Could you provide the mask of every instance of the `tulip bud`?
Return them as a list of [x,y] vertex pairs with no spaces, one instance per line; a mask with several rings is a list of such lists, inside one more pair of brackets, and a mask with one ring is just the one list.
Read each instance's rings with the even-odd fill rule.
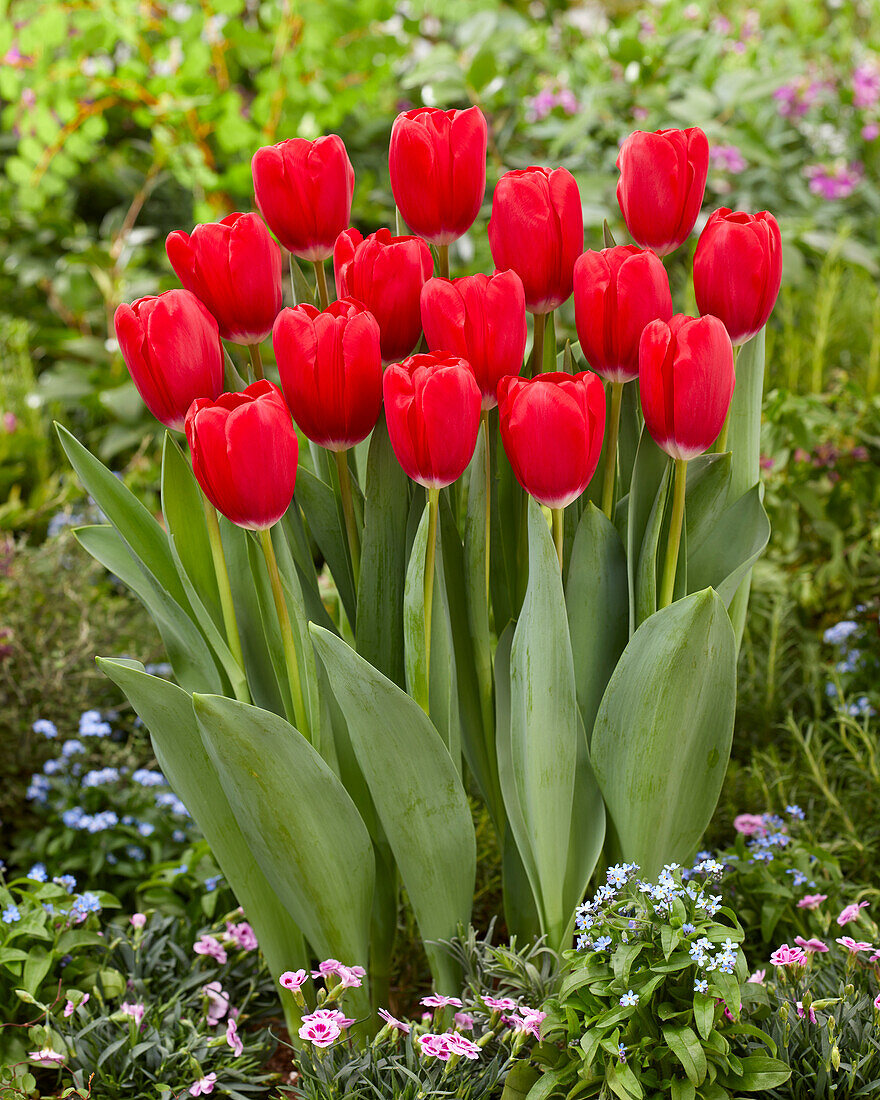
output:
[[391,443],[400,465],[410,478],[429,489],[437,489],[447,486],[459,478],[471,460],[479,431],[481,402],[479,387],[467,362],[455,356],[441,354],[418,354],[386,368],[383,380],[386,419]]
[[287,511],[295,489],[298,455],[298,440],[288,409],[278,388],[268,380],[259,380],[240,392],[223,394],[215,401],[200,399],[193,402],[186,417],[186,432],[196,479],[210,502],[234,524],[252,530],[264,530],[275,524]]
[[618,246],[600,251],[587,251],[576,262],[574,272],[574,297],[576,325],[581,348],[592,370],[607,381],[622,383],[637,378],[639,371],[639,342],[642,331],[649,322],[656,319],[667,321],[672,317],[673,309],[668,279],[664,266],[654,252],[630,246]]
[[286,400],[297,424],[310,440],[333,451],[346,450],[365,438],[376,424],[382,401],[382,369],[378,323],[361,304],[350,299],[340,299],[321,312],[309,304],[284,309],[279,315],[273,328],[273,346]]
[[362,302],[375,318],[379,326],[383,362],[389,363],[401,359],[413,350],[421,335],[420,295],[422,287],[433,271],[433,261],[429,248],[421,238],[412,236],[393,237],[387,229],[382,229],[364,239],[358,230],[352,228],[339,235],[334,250],[334,270],[338,295]]
[[674,129],[632,133],[623,143],[617,159],[620,177],[617,187],[617,199],[629,232],[638,244],[663,256],[680,246],[692,231],[702,203],[708,170],[708,140],[699,127],[684,130]]
[[218,321],[222,338],[242,345],[257,344],[266,338],[282,305],[282,252],[256,213],[233,213],[219,222],[197,225],[191,234],[175,230],[166,238],[166,252],[173,268],[186,289],[196,295]]
[[535,315],[553,311],[571,295],[574,263],[583,250],[583,217],[579,191],[573,176],[564,168],[553,170],[541,167],[530,167],[524,170],[511,171],[502,176],[495,188],[488,233],[492,257],[498,270],[513,269],[523,282],[527,310]]
[[733,349],[723,324],[716,317],[708,316],[698,319],[677,313],[668,324],[661,320],[650,322],[641,336],[639,383],[642,410],[649,433],[660,448],[673,458],[688,461],[705,451],[718,437],[728,412],[735,383]]
[[424,107],[402,113],[396,119],[391,132],[389,159],[391,185],[395,200],[403,218],[412,231],[436,246],[446,246],[463,235],[475,221],[485,194],[486,174],[487,123],[479,108],[475,106],[468,109],[444,111],[436,108]]
[[482,395],[482,409],[492,409],[497,403],[496,391],[499,380],[506,375],[518,375],[522,367],[527,335],[524,290],[519,276],[512,270],[489,276],[482,274],[451,280],[431,278],[421,291],[421,319],[428,345],[432,351],[446,350],[466,360],[473,371]]
[[605,391],[597,375],[585,371],[574,375],[558,372],[544,373],[530,380],[512,377],[502,378],[498,388],[500,430],[505,451],[519,484],[540,503],[554,509],[563,509],[583,493],[593,477],[601,454],[605,423]]
[[196,398],[215,398],[222,392],[224,380],[224,352],[216,320],[196,297],[187,290],[171,290],[160,295],[141,298],[130,305],[122,303],[115,312],[114,325],[121,352],[138,391],[151,413],[167,427],[182,431],[187,411]]
[[313,141],[296,138],[258,149],[252,160],[252,171],[257,207],[282,245],[297,257],[313,262],[323,261],[332,254],[336,237],[349,226],[354,186],[354,172],[341,138],[330,134]]
[[773,215],[765,211],[753,215],[722,208],[711,214],[700,236],[695,253],[693,276],[697,306],[701,314],[712,314],[723,322],[734,345],[740,346],[757,334],[766,323],[775,304],[781,283],[782,267],[782,247],[779,226]]

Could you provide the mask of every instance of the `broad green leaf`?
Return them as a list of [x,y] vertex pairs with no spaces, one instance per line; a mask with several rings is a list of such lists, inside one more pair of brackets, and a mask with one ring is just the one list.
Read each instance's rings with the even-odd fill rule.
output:
[[791,1069],[782,1062],[764,1055],[753,1055],[741,1058],[742,1068],[742,1075],[727,1074],[719,1076],[719,1081],[723,1086],[738,1092],[759,1092],[780,1086],[790,1079]]
[[514,1062],[506,1077],[503,1091],[500,1100],[525,1100],[531,1088],[539,1078],[539,1071],[526,1060],[521,1059]]
[[430,669],[426,664],[425,580],[429,519],[429,506],[425,504],[412,549],[407,569],[404,596],[404,645],[408,694],[428,713],[435,727],[441,735],[456,766],[460,771],[461,737],[455,675],[455,664],[446,597],[442,542],[439,526],[436,535],[431,626],[431,648]]
[[543,919],[540,914],[540,885],[530,836],[515,779],[511,740],[510,689],[510,658],[514,626],[508,624],[498,641],[495,656],[496,736],[499,779],[507,821],[507,828],[503,842],[504,908],[509,931],[527,943],[532,934],[540,934]]
[[183,801],[204,835],[219,866],[252,925],[273,975],[308,964],[301,933],[254,859],[214,767],[205,750],[188,693],[173,683],[147,674],[139,663],[98,658],[98,666],[125,694],[149,731],[158,763],[172,788]]
[[29,948],[27,960],[24,965],[22,973],[22,983],[24,988],[33,995],[36,996],[40,986],[52,966],[55,957],[53,953],[39,945],[34,945]]
[[544,1073],[528,1092],[526,1100],[546,1100],[553,1095],[558,1086],[560,1086],[566,1075],[565,1070],[552,1070]]
[[499,637],[508,623],[516,619],[523,597],[528,570],[527,562],[528,556],[526,495],[516,479],[500,440],[497,409],[490,412],[490,445],[493,475],[491,494],[491,543],[490,547],[491,569],[490,583],[495,632]]
[[637,862],[647,877],[656,873],[664,863],[689,859],[714,810],[729,757],[732,738],[736,689],[736,655],[732,628],[720,598],[710,589],[673,603],[644,622],[631,639],[608,683],[595,723],[591,748],[594,769],[625,860]]
[[696,1092],[693,1084],[690,1080],[673,1077],[671,1083],[670,1100],[695,1100]]
[[715,588],[720,598],[729,605],[739,586],[765,548],[770,537],[770,524],[762,502],[763,488],[757,483],[718,517],[711,530],[698,546],[688,546],[688,583],[695,591],[708,586]]
[[667,540],[661,537],[664,531],[664,518],[668,529],[669,518],[666,506],[667,499],[672,490],[672,468],[670,464],[662,479],[649,516],[640,548],[636,572],[635,617],[634,629],[657,611],[658,577],[662,571],[667,548]]
[[606,1078],[606,1082],[611,1091],[622,1100],[640,1100],[644,1095],[644,1090],[628,1063],[618,1061],[613,1063],[610,1072]]
[[156,520],[131,491],[101,463],[63,426],[56,424],[56,429],[63,448],[83,486],[96,502],[132,553],[154,579],[181,607],[186,608],[186,599],[169,548],[166,534]]
[[[446,939],[454,935],[459,923],[467,924],[472,904],[476,860],[474,830],[467,798],[454,764],[443,741],[418,704],[354,652],[344,641],[313,624],[311,630],[315,645],[328,674],[333,691],[347,722],[350,739],[398,866],[424,941]],[[439,948],[426,948],[436,981],[450,989],[458,982],[453,964]]]
[[699,1033],[704,1039],[708,1037],[714,1025],[715,1011],[715,1003],[714,999],[705,994],[697,993],[694,998],[694,1020]]
[[618,443],[618,476],[619,482],[617,494],[618,503],[629,494],[635,460],[642,428],[642,420],[640,412],[638,384],[634,381],[624,385]]
[[[737,500],[760,480],[760,444],[765,362],[765,329],[742,347],[736,365],[736,384],[729,414],[728,446],[732,454],[732,467],[730,499]],[[750,572],[741,580],[738,592],[730,603],[730,612],[738,647],[743,633],[751,580]]]
[[656,499],[668,474],[669,459],[656,445],[644,427],[641,434],[634,462],[628,496],[626,528],[627,561],[630,613],[630,637],[638,626],[637,611],[637,581],[643,544]]
[[260,869],[319,957],[367,960],[375,871],[372,842],[358,811],[344,787],[315,749],[291,726],[275,714],[219,696],[194,695],[193,706],[203,742],[237,822]]
[[329,566],[349,622],[354,625],[356,621],[356,598],[344,522],[341,518],[336,497],[331,486],[301,466],[297,473],[297,481],[294,501],[301,507],[310,531]]
[[696,1034],[689,1027],[666,1024],[662,1029],[663,1037],[672,1052],[681,1064],[688,1078],[694,1086],[699,1086],[706,1077],[707,1065],[705,1054]]
[[380,417],[370,441],[365,484],[364,523],[358,596],[359,605],[370,610],[357,625],[357,651],[374,667],[400,687],[405,685],[403,642],[403,603],[406,566],[406,527],[409,511],[410,483],[397,461],[390,443],[384,417]]
[[182,574],[181,581],[189,599],[191,587],[195,589],[203,606],[218,629],[223,630],[222,612],[207,526],[204,515],[205,502],[188,461],[170,433],[166,432],[163,446],[162,465],[162,509],[169,537],[175,541],[178,572],[183,572],[190,582],[188,587]]
[[220,691],[222,683],[213,657],[202,635],[187,614],[153,578],[132,554],[116,529],[106,524],[76,529],[74,533],[79,543],[109,571],[119,578],[144,604],[160,633],[178,682],[188,690]]
[[685,527],[689,552],[700,545],[711,532],[727,506],[731,471],[731,457],[729,451],[722,454],[712,453],[702,455],[688,462],[685,516]]
[[587,737],[579,712],[577,718],[578,733],[575,778],[575,792],[572,807],[571,829],[568,847],[568,859],[564,883],[564,896],[569,906],[570,914],[564,942],[569,943],[574,930],[575,908],[582,900],[602,852],[606,829],[606,814],[604,800],[591,765]]
[[510,738],[513,779],[532,850],[540,893],[540,908],[551,947],[560,949],[572,911],[577,900],[564,896],[578,753],[579,726],[572,655],[559,564],[548,526],[538,503],[529,499],[529,583],[512,642],[510,662]]
[[623,546],[615,528],[598,508],[588,503],[579,522],[570,558],[565,594],[578,703],[589,742],[597,710],[608,681],[629,638],[626,558]]

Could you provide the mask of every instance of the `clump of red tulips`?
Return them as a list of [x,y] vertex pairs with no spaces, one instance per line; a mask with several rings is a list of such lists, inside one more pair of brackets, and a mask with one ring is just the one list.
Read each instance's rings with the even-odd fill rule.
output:
[[[603,843],[652,874],[665,863],[690,857],[715,805],[732,737],[737,644],[744,622],[750,571],[769,534],[758,475],[763,336],[781,281],[781,235],[773,215],[717,209],[702,225],[692,265],[697,318],[676,311],[666,270],[686,274],[684,247],[700,222],[708,164],[708,140],[699,128],[631,134],[620,147],[617,198],[632,243],[586,240],[577,179],[564,167],[531,166],[503,173],[486,199],[487,120],[478,107],[448,111],[425,107],[400,114],[390,133],[389,176],[398,216],[395,229],[350,226],[355,175],[341,138],[293,139],[256,151],[252,163],[256,209],[168,235],[167,255],[184,288],[118,307],[115,322],[120,351],[149,410],[186,440],[166,436],[162,485],[164,528],[67,433],[63,446],[113,527],[84,530],[82,543],[139,594],[162,630],[178,686],[116,661],[103,663],[150,727],[164,770],[193,811],[255,928],[273,971],[308,970],[310,957],[371,958],[369,981],[382,1004],[400,876],[420,926],[438,987],[458,989],[450,959],[432,947],[469,918],[476,853],[467,788],[480,790],[503,849],[510,932],[544,935],[561,948]],[[494,271],[453,271],[482,210]],[[290,254],[290,295],[285,303],[284,249]],[[271,333],[273,356],[264,369],[261,347]],[[572,315],[552,318],[573,297]]]

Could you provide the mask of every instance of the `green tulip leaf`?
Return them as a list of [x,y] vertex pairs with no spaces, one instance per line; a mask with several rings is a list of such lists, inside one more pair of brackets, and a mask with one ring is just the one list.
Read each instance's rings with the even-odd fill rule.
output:
[[565,593],[578,703],[588,740],[592,736],[593,723],[608,681],[626,645],[629,635],[626,556],[623,545],[615,528],[602,512],[592,504],[587,504],[577,529],[569,562]]
[[763,490],[761,484],[756,484],[722,513],[697,546],[689,545],[688,556],[688,580],[690,587],[696,590],[707,587],[715,588],[720,598],[729,606],[739,586],[767,545],[770,535],[770,523],[762,502]]
[[297,481],[294,500],[302,509],[310,530],[330,569],[349,623],[354,625],[356,621],[356,596],[346,534],[335,494],[331,486],[301,465],[297,472]]
[[709,589],[683,598],[647,619],[631,638],[607,686],[595,722],[591,746],[592,762],[624,860],[638,862],[645,876],[652,876],[668,861],[684,862],[691,856],[715,808],[728,761],[732,739],[736,691],[736,649],[732,628],[721,599]]
[[[657,507],[657,496],[666,492],[664,486],[668,483],[669,459],[654,442],[647,430],[643,427],[638,445],[629,488],[626,525],[629,602],[629,628],[631,637],[640,622],[650,614],[651,601],[646,588],[653,574],[656,589],[656,540],[649,537],[646,545],[645,539],[653,519],[658,537],[662,508]],[[654,558],[643,560],[642,555],[647,549],[649,556],[653,544]],[[639,615],[639,598],[641,594],[642,616]]]
[[[635,608],[635,628],[656,612],[657,606],[659,562],[658,557],[664,562],[667,543],[662,534],[668,533],[669,517],[665,506],[671,490],[672,468],[667,464],[667,469],[662,479],[649,515],[638,557],[638,565],[635,576],[636,591]],[[662,546],[664,555],[659,553]],[[687,560],[684,553],[682,559]]]
[[[454,935],[459,923],[467,924],[472,904],[476,862],[474,830],[468,801],[457,770],[441,737],[417,703],[354,652],[343,640],[312,624],[314,643],[327,671],[338,704],[345,715],[349,736],[418,922],[423,941],[446,939]],[[436,981],[450,991],[458,982],[453,963],[439,947],[426,947]]]
[[204,747],[217,773],[228,803],[258,866],[319,957],[337,957],[350,965],[367,960],[375,871],[372,841],[355,805],[335,774],[304,737],[279,716],[228,698],[194,694],[193,707]]
[[196,720],[190,695],[173,683],[147,674],[141,664],[98,657],[98,666],[125,694],[149,731],[158,763],[172,788],[183,801],[204,835],[218,864],[255,931],[273,976],[308,963],[301,932],[254,859],[215,769],[205,750]]

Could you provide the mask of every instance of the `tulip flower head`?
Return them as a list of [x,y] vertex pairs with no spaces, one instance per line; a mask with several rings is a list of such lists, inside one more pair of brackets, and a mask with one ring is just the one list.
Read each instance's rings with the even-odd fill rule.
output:
[[195,476],[209,501],[232,522],[245,529],[264,530],[277,523],[289,507],[295,487],[298,455],[298,440],[288,409],[278,388],[270,381],[260,380],[238,393],[224,393],[215,401],[203,399],[194,401],[187,415],[185,424]]
[[708,316],[698,319],[677,313],[668,323],[660,320],[653,321],[644,330],[641,337],[639,383],[642,408],[647,428],[657,445],[674,459],[689,460],[704,452],[718,437],[728,412],[735,383],[733,350],[724,325],[716,317]]
[[540,503],[553,509],[565,508],[585,491],[595,472],[601,452],[605,425],[605,392],[601,380],[594,374],[586,371],[575,375],[558,372],[544,373],[531,380],[513,377],[502,378],[498,388],[500,428],[503,445],[516,477],[523,489]]
[[652,320],[670,321],[673,309],[668,277],[661,261],[653,251],[625,245],[598,251],[587,251],[577,259],[574,270],[574,297],[576,325],[581,348],[592,370],[606,381],[622,383],[637,378],[639,371],[639,343],[642,331]]
[[483,409],[493,408],[497,404],[496,387],[503,376],[520,374],[527,338],[525,299],[522,283],[515,271],[505,271],[489,276],[482,274],[452,280],[433,278],[427,281],[421,291],[421,318],[428,346],[433,350],[445,349],[466,360],[471,366],[481,391]]
[[352,228],[339,235],[334,248],[334,270],[338,295],[362,302],[378,321],[383,362],[388,363],[401,359],[412,351],[421,336],[420,292],[425,282],[433,274],[433,260],[429,248],[420,237],[410,236],[395,237],[386,229],[382,229],[364,239],[358,230]]
[[494,192],[488,234],[492,256],[497,270],[513,269],[523,282],[527,310],[536,315],[553,311],[571,295],[574,264],[583,251],[583,215],[579,191],[573,176],[564,168],[529,167],[523,170],[510,171],[500,178]]
[[479,108],[474,106],[468,109],[444,111],[437,108],[423,107],[399,114],[392,128],[389,155],[390,180],[395,201],[405,222],[413,232],[436,246],[446,246],[462,236],[475,221],[485,194],[486,174],[487,123]]
[[282,253],[259,216],[254,213],[234,213],[220,221],[196,226],[191,235],[179,230],[169,234],[166,240],[166,252],[173,268],[186,289],[192,292],[208,309],[218,322],[222,338],[241,345],[257,344],[266,338],[282,305]]
[[466,361],[456,356],[440,353],[414,355],[387,368],[383,380],[385,409],[390,441],[400,465],[411,479],[428,489],[439,489],[457,480],[464,471],[473,455],[480,423],[481,394],[473,373]]
[[382,403],[382,368],[379,327],[374,317],[359,302],[345,298],[332,303],[323,313],[309,304],[283,309],[274,324],[273,345],[285,397],[296,423],[310,440],[333,451],[346,450],[365,438],[375,426]]
[[642,248],[651,248],[660,256],[666,255],[681,245],[693,228],[702,203],[708,171],[709,150],[706,135],[699,127],[684,130],[672,129],[653,132],[635,131],[624,141],[616,161],[620,176],[617,188],[618,203],[631,236]]
[[141,298],[131,304],[121,304],[114,314],[114,326],[120,349],[136,388],[152,414],[167,427],[182,431],[188,408],[196,398],[214,399],[222,392],[224,377],[224,353],[217,322],[204,305],[189,290],[172,290],[160,295]]
[[349,225],[354,186],[354,171],[341,138],[330,134],[313,141],[296,138],[258,149],[252,160],[252,172],[257,206],[271,229],[285,248],[299,258],[320,263],[332,254],[336,238]]
[[693,275],[696,300],[700,314],[713,314],[723,322],[735,347],[753,338],[765,325],[773,309],[780,289],[782,273],[782,247],[779,226],[772,214],[764,211],[754,215],[721,207],[710,216],[700,236],[695,253]]

